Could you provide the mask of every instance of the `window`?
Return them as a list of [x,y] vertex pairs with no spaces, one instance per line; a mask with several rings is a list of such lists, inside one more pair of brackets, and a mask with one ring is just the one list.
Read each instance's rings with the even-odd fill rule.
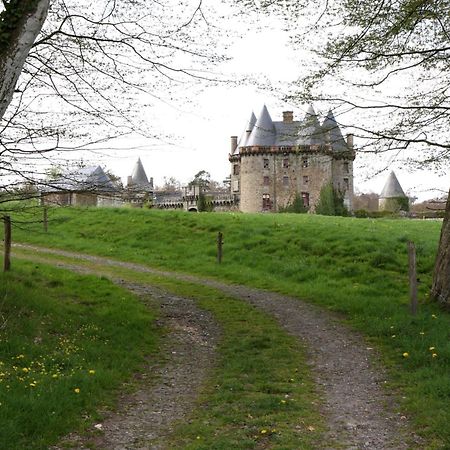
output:
[[344,162],[343,165],[343,169],[344,173],[348,174],[349,172],[349,164],[348,162]]
[[289,184],[289,178],[288,176],[284,176],[283,179],[283,186],[288,186]]
[[233,183],[233,192],[235,192],[239,191],[239,180],[234,180]]
[[240,166],[238,164],[234,164],[233,167],[233,175],[239,175],[240,171]]
[[265,169],[269,169],[269,159],[264,159],[263,162],[263,168]]
[[309,193],[305,192],[302,192],[301,194],[303,202],[304,207],[309,207],[310,204]]
[[344,185],[344,187],[346,190],[349,189],[349,178],[345,178],[343,179]]
[[269,176],[264,176],[263,179],[263,184],[266,186],[268,186],[270,182]]
[[309,163],[308,158],[302,158],[302,167],[305,168],[309,166]]
[[303,176],[303,184],[308,184],[309,182],[309,176]]
[[263,194],[263,210],[269,210],[271,209],[271,205],[270,196],[269,194]]
[[283,161],[283,168],[289,168],[289,158],[284,158]]

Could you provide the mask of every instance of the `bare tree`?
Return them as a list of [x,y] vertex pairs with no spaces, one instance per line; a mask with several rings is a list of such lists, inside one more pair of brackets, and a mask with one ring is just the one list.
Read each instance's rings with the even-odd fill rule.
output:
[[[406,159],[409,166],[447,168],[450,161],[449,121],[450,117],[450,1],[408,0],[331,0],[324,2],[317,0],[266,0],[258,2],[247,0],[248,5],[284,14],[296,44],[309,49],[313,55],[308,73],[297,81],[297,91],[289,98],[294,101],[321,101],[334,102],[339,113],[353,111],[356,122],[352,124],[363,143],[362,150],[378,153],[387,152]],[[447,202],[446,215],[443,224],[431,294],[441,303],[450,308],[450,202]]]
[[222,59],[214,42],[214,27],[207,22],[201,0],[168,0],[163,3],[155,0],[127,0],[120,2],[113,0],[100,0],[93,3],[85,0],[4,0],[0,7],[0,190],[11,190],[15,183],[34,180],[41,171],[38,166],[43,158],[51,162],[59,152],[83,149],[90,144],[100,143],[114,137],[138,134],[150,138],[161,135],[149,125],[148,115],[156,103],[174,101],[181,84],[194,84],[215,80],[205,68]]

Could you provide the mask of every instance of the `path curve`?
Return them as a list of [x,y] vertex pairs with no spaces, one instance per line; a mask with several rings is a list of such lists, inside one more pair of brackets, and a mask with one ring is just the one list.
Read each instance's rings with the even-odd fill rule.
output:
[[[142,301],[160,309],[158,324],[168,331],[159,354],[166,356],[163,365],[149,365],[138,375],[138,391],[123,395],[118,400],[117,412],[107,413],[105,419],[84,436],[70,435],[64,440],[64,444],[78,450],[92,448],[115,450],[160,450],[168,448],[166,443],[177,424],[188,418],[202,387],[213,368],[216,358],[216,348],[220,334],[220,330],[209,312],[199,309],[193,300],[174,295],[150,285],[129,282],[116,278],[110,278],[113,282],[135,293]],[[59,262],[57,266],[78,272],[89,274],[93,272],[83,267]],[[53,450],[59,450],[58,446]]]
[[214,280],[174,272],[155,269],[135,263],[128,263],[107,258],[19,244],[18,246],[43,252],[85,260],[104,265],[123,267],[132,270],[170,277],[209,286],[246,301],[276,317],[283,328],[306,344],[316,382],[321,386],[324,397],[324,412],[328,423],[328,439],[337,441],[347,449],[398,450],[420,447],[417,437],[407,434],[407,425],[405,417],[395,412],[395,403],[383,386],[386,376],[380,365],[375,351],[367,346],[362,336],[342,324],[330,313],[296,298],[244,286],[227,284]]

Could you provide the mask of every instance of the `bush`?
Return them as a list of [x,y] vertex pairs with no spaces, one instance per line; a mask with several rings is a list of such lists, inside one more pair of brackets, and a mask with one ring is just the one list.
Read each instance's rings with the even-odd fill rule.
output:
[[306,213],[308,212],[308,208],[304,206],[303,198],[297,193],[293,201],[284,207],[281,207],[279,210],[280,213],[300,213],[298,214]]
[[348,211],[344,204],[344,194],[333,187],[330,182],[322,187],[320,193],[319,202],[316,207],[316,213],[321,215],[336,216],[348,216]]

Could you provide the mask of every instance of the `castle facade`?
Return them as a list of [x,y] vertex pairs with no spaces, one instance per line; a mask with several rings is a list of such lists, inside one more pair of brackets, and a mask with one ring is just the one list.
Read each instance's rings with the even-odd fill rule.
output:
[[229,160],[231,164],[231,193],[241,212],[252,212],[277,211],[291,204],[297,196],[301,196],[304,205],[313,213],[319,200],[321,188],[329,183],[343,195],[346,207],[352,211],[353,193],[353,162],[355,158],[352,134],[345,140],[331,110],[321,125],[312,106],[308,110],[303,120],[295,120],[291,111],[283,112],[283,121],[273,121],[265,105],[258,118],[252,113],[249,121],[241,137],[232,136]]

